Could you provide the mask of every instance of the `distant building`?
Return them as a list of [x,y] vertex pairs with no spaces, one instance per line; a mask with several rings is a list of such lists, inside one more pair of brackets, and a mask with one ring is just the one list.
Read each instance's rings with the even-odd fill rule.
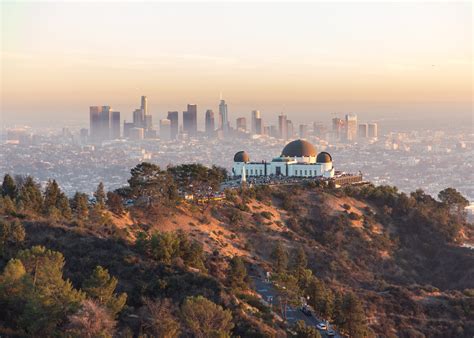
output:
[[92,141],[100,141],[107,140],[111,139],[112,135],[112,113],[113,111],[110,106],[90,106],[90,137]]
[[209,136],[213,135],[215,131],[215,123],[214,112],[211,110],[207,110],[205,116],[205,133]]
[[373,138],[377,138],[378,136],[378,127],[377,123],[369,123],[368,126],[368,137]]
[[334,177],[335,172],[330,154],[326,152],[317,153],[315,147],[309,142],[302,140],[296,140],[289,143],[284,147],[280,156],[273,158],[271,162],[262,161],[256,162],[251,162],[248,154],[244,151],[237,152],[234,156],[234,162],[231,174],[235,177],[244,177],[248,178],[255,177],[275,176],[296,177],[319,177],[330,178]]
[[220,100],[219,109],[219,114],[222,121],[222,126],[221,126],[224,133],[227,133],[229,130],[230,125],[229,124],[228,112],[228,108],[226,103],[225,100]]
[[236,126],[237,130],[245,132],[247,128],[246,124],[246,120],[245,117],[240,117],[236,119]]
[[294,137],[294,128],[293,124],[291,120],[287,120],[287,138],[289,139],[293,139]]
[[[251,113],[251,133],[254,134],[260,134],[258,133],[257,133],[257,129],[256,125],[257,123],[257,119],[260,119],[260,111],[258,110],[253,110]],[[261,135],[261,132],[260,133]]]
[[178,121],[179,115],[178,111],[169,111],[167,117],[168,120],[170,120],[170,129],[171,139],[176,139],[178,135],[179,127],[179,123]]
[[[274,138],[279,138],[280,136],[279,131],[275,125],[270,125],[269,128],[269,133],[268,135]],[[286,126],[286,123],[285,124]]]
[[134,127],[129,130],[129,138],[132,140],[143,140],[144,138],[144,129],[142,128]]
[[160,122],[160,139],[164,141],[168,141],[172,139],[171,136],[171,121],[168,119],[161,119]]
[[81,128],[80,131],[80,143],[82,144],[86,144],[88,142],[89,136],[89,130],[86,128]]
[[278,117],[278,127],[279,125],[278,134],[279,134],[278,137],[285,140],[288,139],[287,120],[287,116],[283,114],[280,114]]
[[135,109],[133,113],[133,124],[138,128],[144,127],[145,123],[145,118],[143,109],[139,108],[141,109]]
[[363,124],[359,124],[358,129],[358,137],[361,138],[367,138],[368,136],[368,125],[365,123],[361,123]]
[[116,111],[114,111],[112,112],[111,131],[111,138],[114,139],[119,139],[121,136],[121,125],[120,112]]
[[260,135],[264,133],[263,130],[263,123],[262,118],[256,118],[255,121],[255,134]]
[[145,96],[141,96],[141,110],[142,110],[144,115],[147,115],[148,113],[147,101],[147,97]]
[[357,115],[353,114],[346,114],[345,119],[345,140],[348,141],[352,141],[356,140],[357,136],[357,124],[358,126],[357,119]]
[[299,137],[302,139],[306,139],[308,136],[308,125],[306,124],[300,124],[299,127]]
[[130,129],[134,128],[135,126],[133,122],[128,122],[124,121],[123,132],[123,137],[125,138],[129,138],[130,136]]
[[324,124],[319,122],[313,122],[313,132],[314,136],[321,138],[325,138],[326,136],[327,130]]
[[336,117],[332,119],[332,129],[335,139],[341,139],[343,136],[344,127],[345,125],[344,120]]
[[195,104],[188,104],[187,109],[188,110],[183,112],[183,131],[188,134],[188,136],[192,137],[197,135],[197,105]]

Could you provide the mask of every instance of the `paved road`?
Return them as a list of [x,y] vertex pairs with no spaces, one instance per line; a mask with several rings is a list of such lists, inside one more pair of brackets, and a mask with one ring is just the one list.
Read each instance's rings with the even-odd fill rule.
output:
[[[271,282],[267,282],[259,277],[252,277],[256,291],[261,295],[264,300],[270,304],[276,305],[278,296],[278,292]],[[300,309],[287,305],[287,317],[286,319],[289,324],[294,325],[297,321],[302,320],[308,325],[316,327],[320,323],[324,322],[318,319],[313,315],[309,316],[305,315]],[[319,330],[322,336],[323,337],[327,337],[326,332],[322,330]],[[280,314],[279,308],[273,308],[274,312]],[[334,337],[339,338],[343,338],[339,335],[337,333]]]

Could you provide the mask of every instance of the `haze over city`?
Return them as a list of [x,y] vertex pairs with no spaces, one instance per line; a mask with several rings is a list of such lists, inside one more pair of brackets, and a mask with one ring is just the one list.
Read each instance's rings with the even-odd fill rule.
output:
[[454,126],[472,126],[472,10],[470,2],[442,3],[198,3],[117,3],[3,2],[2,7],[2,104],[2,122],[5,127],[20,124],[43,126],[87,125],[89,105],[109,105],[122,113],[122,118],[130,118],[135,106],[136,98],[144,94],[149,97],[149,110],[156,120],[166,117],[166,111],[183,110],[188,103],[197,103],[202,117],[206,109],[216,108],[220,92],[229,104],[229,115],[232,120],[257,108],[273,119],[282,112],[292,116],[294,121],[303,122],[329,118],[331,114],[353,112],[366,119],[384,121],[401,129],[413,124],[429,127],[443,126],[447,121]]

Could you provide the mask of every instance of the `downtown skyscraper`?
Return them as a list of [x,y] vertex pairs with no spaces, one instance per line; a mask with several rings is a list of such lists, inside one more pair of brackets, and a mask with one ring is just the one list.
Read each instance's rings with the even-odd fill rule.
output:
[[226,103],[225,100],[220,99],[219,110],[219,115],[222,122],[222,126],[221,126],[224,133],[227,133],[229,130],[230,125],[229,124],[228,112],[228,108]]
[[207,110],[205,116],[205,133],[209,136],[213,135],[215,130],[215,123],[214,112],[211,110]]
[[90,137],[92,141],[96,141],[98,142],[111,139],[120,137],[120,112],[114,112],[110,106],[90,106]]
[[188,136],[192,137],[197,136],[197,105],[195,104],[188,104],[187,107],[187,111],[183,111],[183,132],[187,133],[189,135]]

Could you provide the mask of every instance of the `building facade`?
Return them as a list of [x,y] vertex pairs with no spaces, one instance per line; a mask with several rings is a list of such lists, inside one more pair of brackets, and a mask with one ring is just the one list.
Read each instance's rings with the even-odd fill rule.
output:
[[279,176],[286,177],[319,177],[330,178],[334,176],[334,169],[331,155],[326,152],[317,153],[315,147],[309,142],[302,140],[296,140],[289,143],[284,147],[280,156],[274,158],[269,162],[265,161],[257,162],[251,162],[248,154],[244,151],[237,152],[234,156],[234,162],[231,174],[235,177],[240,177],[244,176],[248,178],[253,177]]

